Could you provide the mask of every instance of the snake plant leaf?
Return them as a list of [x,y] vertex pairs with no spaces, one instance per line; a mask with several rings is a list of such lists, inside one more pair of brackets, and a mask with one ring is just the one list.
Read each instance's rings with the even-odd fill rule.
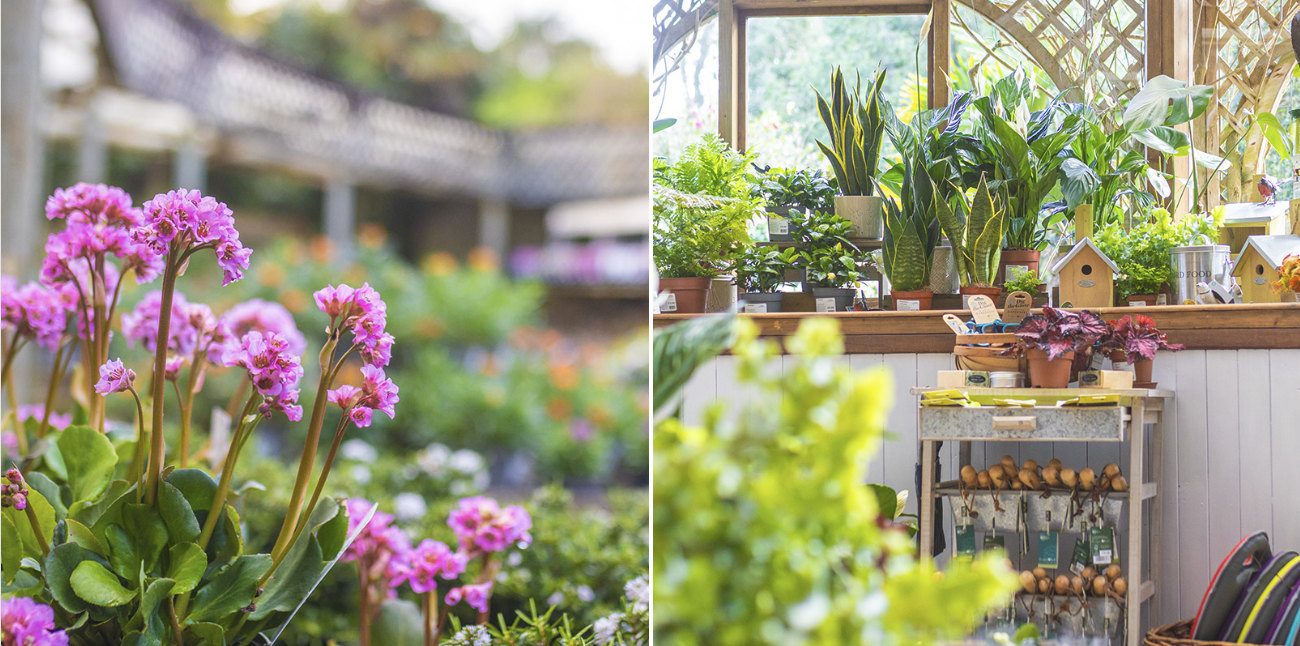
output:
[[1006,220],[1006,212],[995,204],[986,180],[982,177],[972,201],[971,212],[967,222],[969,237],[966,242],[968,256],[973,262],[974,268],[971,277],[972,285],[991,285],[995,277],[999,260],[1003,233]]

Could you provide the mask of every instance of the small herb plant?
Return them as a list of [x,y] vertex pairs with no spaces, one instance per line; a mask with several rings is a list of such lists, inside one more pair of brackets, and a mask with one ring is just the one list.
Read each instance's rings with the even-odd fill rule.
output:
[[1161,209],[1152,210],[1149,217],[1137,222],[1127,229],[1117,221],[1109,223],[1097,231],[1094,239],[1099,249],[1116,263],[1119,268],[1116,288],[1122,300],[1136,294],[1156,294],[1170,281],[1170,253],[1176,247],[1200,244],[1213,244],[1217,239],[1218,227],[1222,220],[1221,207],[1207,217],[1187,216],[1174,223],[1168,211]]
[[838,182],[833,178],[824,177],[821,170],[791,169],[775,168],[754,164],[753,168],[759,173],[755,191],[766,201],[769,208],[783,215],[789,208],[804,212],[830,212],[834,209],[833,200]]
[[1166,335],[1157,328],[1153,319],[1144,315],[1126,315],[1122,319],[1108,323],[1109,331],[1101,340],[1100,347],[1105,351],[1120,350],[1124,352],[1128,363],[1133,364],[1140,360],[1153,360],[1156,351],[1162,349],[1174,351],[1185,349],[1185,345],[1168,343]]
[[806,279],[809,286],[831,288],[856,288],[856,284],[864,277],[860,268],[862,260],[856,247],[837,244],[833,247],[820,249],[813,252],[801,252],[801,260],[807,274]]
[[795,242],[795,248],[803,255],[814,254],[821,250],[841,246],[858,249],[850,240],[848,236],[853,226],[847,220],[829,211],[815,211],[790,218],[790,231]]
[[1091,346],[1109,332],[1106,322],[1090,310],[1083,310],[1077,313],[1045,306],[1041,314],[1034,314],[1024,319],[1014,333],[1023,341],[1026,348],[1046,351],[1050,360],[1057,360],[1072,351],[1080,351]]
[[792,247],[781,249],[774,246],[755,246],[749,248],[733,261],[730,269],[735,275],[735,281],[741,293],[773,293],[785,280],[786,271],[794,267],[798,256],[798,251]]
[[1030,294],[1031,296],[1038,293],[1041,282],[1038,272],[1028,271],[1021,273],[1014,278],[1007,280],[1004,284],[1004,292],[1009,293],[1018,291],[1022,291]]

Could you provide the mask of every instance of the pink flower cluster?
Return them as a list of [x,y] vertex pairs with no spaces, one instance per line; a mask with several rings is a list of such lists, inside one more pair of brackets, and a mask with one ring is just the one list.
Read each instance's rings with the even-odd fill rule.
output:
[[228,332],[232,340],[239,339],[249,332],[255,330],[264,333],[274,333],[285,340],[291,353],[301,355],[306,349],[307,345],[304,336],[298,329],[291,314],[282,304],[257,299],[253,299],[233,306],[222,315],[221,324]]
[[349,328],[363,361],[378,368],[385,368],[390,360],[394,337],[386,332],[386,305],[376,290],[365,284],[355,290],[344,283],[337,286],[327,286],[313,295],[319,309],[331,318],[331,327]]
[[[123,261],[123,268],[135,270],[138,282],[143,283],[154,279],[162,269],[163,257],[158,253],[134,238],[132,232],[142,221],[141,212],[133,207],[130,196],[120,189],[100,184],[80,183],[69,188],[57,190],[47,201],[46,214],[49,220],[61,219],[66,221],[65,229],[48,237],[45,249],[46,255],[41,266],[41,282],[49,286],[76,281],[76,265],[84,268],[103,264],[98,262],[109,254]],[[81,283],[81,287],[89,298],[90,285]]]
[[199,248],[214,248],[218,264],[223,271],[223,285],[239,280],[248,266],[251,250],[244,247],[235,228],[232,211],[224,204],[195,190],[177,189],[164,194],[159,194],[144,204],[140,225],[131,231],[131,240],[137,244],[145,245],[159,256],[166,256],[172,248],[183,252]]
[[484,497],[469,497],[460,500],[457,508],[451,512],[448,523],[455,533],[463,551],[472,557],[482,554],[506,550],[512,543],[525,547],[533,540],[529,534],[532,524],[530,515],[521,507],[513,505],[502,509],[495,500]]
[[125,367],[121,359],[114,359],[99,367],[100,378],[95,385],[95,391],[102,395],[125,391],[132,388],[136,375],[134,371]]
[[415,548],[399,553],[393,561],[391,570],[393,574],[391,585],[396,586],[408,583],[414,592],[421,594],[437,590],[436,576],[448,580],[454,580],[463,573],[467,564],[467,559],[465,555],[453,551],[442,542],[425,539]]
[[469,605],[480,612],[488,612],[488,601],[490,597],[493,583],[490,581],[478,584],[471,584],[451,589],[445,597],[445,602],[449,605],[456,605],[463,600]]
[[[369,573],[363,573],[364,580],[378,579],[385,591],[397,585],[391,581],[399,574],[397,560],[411,548],[406,534],[398,527],[392,524],[394,519],[392,515],[377,510],[370,521],[343,554],[342,561],[364,563],[369,569]],[[346,504],[349,517],[349,535],[354,534],[373,504],[363,499],[347,499]]]
[[285,339],[273,333],[264,334],[257,331],[251,331],[242,337],[238,348],[226,353],[225,362],[227,366],[239,366],[247,370],[256,392],[263,396],[264,400],[258,411],[268,418],[276,411],[282,411],[290,421],[301,421],[303,408],[298,404],[299,384],[304,372],[298,356],[289,351],[289,344]]
[[395,405],[399,402],[398,388],[392,380],[386,377],[382,369],[369,365],[362,365],[361,370],[364,382],[361,388],[349,385],[343,385],[327,393],[330,402],[339,405],[357,427],[362,428],[371,426],[373,410],[379,410],[392,419],[395,415]]
[[36,282],[32,282],[19,287],[13,277],[5,276],[0,281],[0,312],[3,328],[14,331],[16,336],[29,338],[52,350],[57,349],[66,327],[65,309],[60,294]]
[[3,607],[0,611],[0,632],[3,636],[0,642],[4,646],[67,646],[69,642],[66,631],[56,629],[53,609],[47,605],[41,604],[28,597],[17,597],[3,601]]
[[18,510],[25,510],[27,505],[28,488],[18,469],[11,468],[5,472],[4,477],[9,482],[0,489],[0,505],[5,507],[12,506]]
[[[45,406],[42,404],[30,404],[17,407],[17,421],[21,423],[31,419],[39,422],[45,416]],[[72,417],[70,413],[62,413],[51,412],[48,420],[51,427],[58,429],[62,429],[71,425]]]

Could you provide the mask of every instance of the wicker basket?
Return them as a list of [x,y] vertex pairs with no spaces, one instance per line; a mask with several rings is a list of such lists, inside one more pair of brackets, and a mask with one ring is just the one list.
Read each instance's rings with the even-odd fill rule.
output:
[[964,370],[993,372],[998,371],[1019,372],[1024,373],[1027,369],[1027,360],[1022,356],[1001,356],[1004,351],[1020,344],[1020,340],[1013,334],[1006,333],[980,334],[957,335],[954,351],[956,369]]
[[1231,644],[1227,642],[1195,640],[1191,638],[1192,618],[1152,629],[1148,631],[1143,642],[1144,646],[1244,646],[1240,644]]

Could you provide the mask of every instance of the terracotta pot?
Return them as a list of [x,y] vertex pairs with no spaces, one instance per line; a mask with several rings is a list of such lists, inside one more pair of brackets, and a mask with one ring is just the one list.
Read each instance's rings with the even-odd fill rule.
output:
[[1048,360],[1046,351],[1032,348],[1027,350],[1027,356],[1029,364],[1029,379],[1033,388],[1065,388],[1068,384],[1075,353],[1071,351],[1055,360]]
[[914,291],[896,291],[891,294],[894,308],[895,310],[902,311],[929,310],[932,309],[932,303],[934,292],[927,290],[916,290]]
[[968,298],[970,296],[980,294],[989,296],[994,301],[995,305],[1000,305],[999,301],[1003,291],[1001,287],[964,286],[959,289],[962,296],[962,309],[969,309]]
[[1018,271],[1027,271],[1037,274],[1039,270],[1039,264],[1041,252],[1037,250],[1017,249],[1004,249],[1002,250],[996,283],[1001,284],[1005,282],[1008,274],[1008,267],[1016,267]]
[[710,282],[710,278],[661,278],[659,282],[660,293],[669,292],[674,296],[660,309],[664,313],[703,313]]
[[1152,383],[1152,376],[1153,360],[1140,359],[1134,363],[1134,379],[1135,383],[1141,382],[1144,383]]
[[1129,295],[1125,301],[1128,306],[1155,306],[1157,303],[1158,296],[1154,294],[1147,295]]

